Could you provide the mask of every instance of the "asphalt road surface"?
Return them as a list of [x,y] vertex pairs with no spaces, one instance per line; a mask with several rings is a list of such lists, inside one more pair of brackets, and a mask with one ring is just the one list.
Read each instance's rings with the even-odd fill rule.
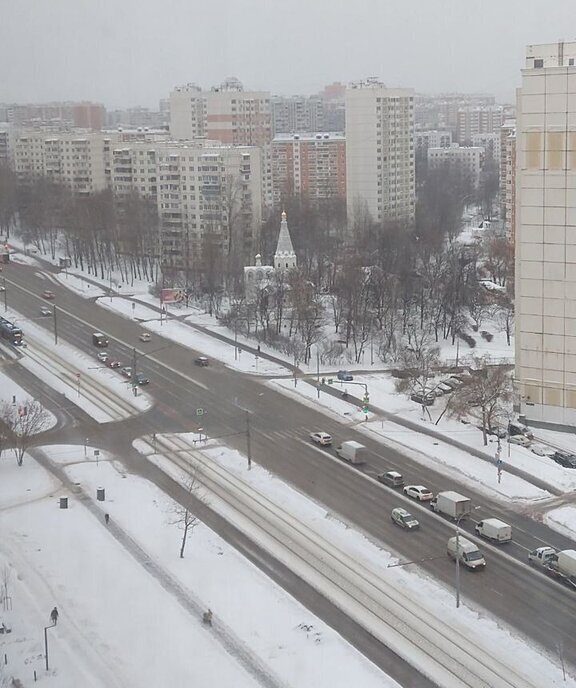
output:
[[[423,483],[434,492],[451,488],[468,495],[479,508],[473,514],[476,520],[489,516],[500,517],[513,526],[515,542],[498,549],[490,545],[482,545],[489,566],[479,574],[461,571],[462,598],[481,606],[555,654],[561,642],[566,662],[576,665],[576,645],[573,641],[573,621],[576,611],[576,594],[528,567],[527,551],[545,543],[561,549],[573,547],[573,542],[522,514],[505,508],[473,490],[411,460],[396,449],[389,448],[272,389],[264,380],[238,373],[214,361],[207,369],[192,365],[195,353],[154,335],[153,345],[138,342],[139,324],[109,312],[42,277],[39,270],[14,264],[4,267],[9,305],[24,314],[17,322],[26,332],[26,315],[53,332],[53,319],[38,316],[43,302],[39,295],[47,287],[56,293],[58,335],[80,349],[95,354],[91,341],[92,331],[104,331],[111,339],[110,351],[126,365],[131,365],[134,346],[141,353],[157,351],[146,356],[137,356],[137,368],[152,379],[148,390],[158,402],[152,411],[119,424],[97,425],[44,388],[49,408],[60,408],[60,417],[66,420],[66,427],[53,432],[54,441],[80,441],[88,434],[95,445],[126,448],[124,454],[131,469],[146,475],[174,494],[176,486],[127,447],[132,438],[153,432],[190,431],[198,429],[197,408],[206,410],[200,421],[209,437],[222,437],[229,445],[246,452],[246,411],[250,412],[252,461],[261,464],[395,552],[406,561],[418,560],[421,568],[452,587],[454,579],[454,564],[444,556],[447,539],[454,534],[454,525],[374,480],[375,473],[393,468],[401,471],[409,482]],[[396,659],[314,592],[306,588],[233,530],[233,526],[206,514],[206,522],[235,545],[404,686],[429,685]],[[321,449],[308,443],[308,432],[319,429],[329,432],[336,440],[357,439],[370,449],[369,463],[359,470],[342,463],[331,448]],[[394,506],[405,506],[421,521],[421,531],[406,533],[392,524],[389,515]]]

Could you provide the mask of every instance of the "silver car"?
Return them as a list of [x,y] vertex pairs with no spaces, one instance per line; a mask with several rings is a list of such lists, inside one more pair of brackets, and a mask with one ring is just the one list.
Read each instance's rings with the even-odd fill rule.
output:
[[419,527],[419,523],[409,512],[402,508],[394,508],[391,513],[391,518],[394,523],[399,526],[410,530],[415,529]]

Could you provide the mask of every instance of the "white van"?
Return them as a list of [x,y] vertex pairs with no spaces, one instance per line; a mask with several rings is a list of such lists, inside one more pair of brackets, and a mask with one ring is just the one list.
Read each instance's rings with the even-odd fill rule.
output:
[[496,518],[490,518],[481,520],[475,527],[476,534],[497,543],[504,543],[512,541],[512,530],[510,525]]
[[[472,570],[483,569],[486,565],[483,555],[476,544],[460,536],[449,538],[447,545],[447,553],[452,559],[456,559],[457,555],[461,564]],[[458,549],[456,545],[458,539]]]

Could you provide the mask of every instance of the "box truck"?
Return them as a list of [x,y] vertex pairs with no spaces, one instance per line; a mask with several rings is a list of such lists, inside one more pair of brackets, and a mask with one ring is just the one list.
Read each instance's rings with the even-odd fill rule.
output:
[[353,464],[362,464],[366,462],[366,453],[367,451],[365,446],[355,441],[343,441],[336,449],[338,456],[347,461]]
[[472,508],[470,499],[454,491],[439,492],[435,498],[430,501],[430,506],[435,512],[444,514],[454,520],[464,518],[470,514]]

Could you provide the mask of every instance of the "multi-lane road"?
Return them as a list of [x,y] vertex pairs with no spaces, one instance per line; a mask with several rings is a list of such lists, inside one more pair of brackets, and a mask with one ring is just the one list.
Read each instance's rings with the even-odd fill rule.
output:
[[[527,551],[544,543],[560,548],[574,547],[572,542],[526,516],[489,499],[427,467],[419,464],[399,451],[345,427],[324,414],[279,393],[262,380],[235,372],[217,363],[207,368],[193,366],[194,353],[156,335],[153,344],[138,345],[139,324],[103,309],[46,279],[37,269],[13,264],[5,267],[8,304],[23,314],[17,323],[26,331],[27,316],[53,331],[53,320],[39,317],[42,290],[50,287],[56,294],[58,336],[82,350],[92,352],[91,331],[105,331],[111,338],[111,349],[125,365],[131,363],[133,345],[142,353],[156,351],[138,359],[138,368],[151,378],[150,390],[157,403],[152,411],[120,424],[91,425],[91,441],[105,446],[153,432],[197,429],[196,408],[203,408],[202,426],[211,437],[225,437],[228,444],[246,452],[245,410],[250,412],[252,458],[382,543],[407,561],[420,560],[419,567],[452,586],[455,567],[442,555],[455,526],[374,480],[375,473],[389,469],[399,469],[409,481],[423,483],[434,491],[453,488],[471,497],[478,508],[474,515],[479,519],[493,514],[514,525],[514,542],[502,549],[482,544],[489,564],[482,574],[461,574],[463,598],[483,607],[553,653],[562,643],[565,661],[576,665],[576,647],[572,640],[576,607],[576,594],[527,567]],[[359,632],[358,625],[314,598],[308,586],[301,586],[281,567],[277,567],[221,520],[219,530],[311,607],[390,673],[390,657],[369,634]],[[355,470],[339,461],[331,449],[322,450],[308,443],[308,431],[315,429],[327,430],[336,440],[357,439],[367,446],[371,454],[367,465]],[[388,514],[397,505],[407,506],[420,520],[423,528],[417,533],[406,533],[392,525]],[[127,452],[133,467],[161,482],[160,474]],[[406,669],[398,668],[398,680]]]

